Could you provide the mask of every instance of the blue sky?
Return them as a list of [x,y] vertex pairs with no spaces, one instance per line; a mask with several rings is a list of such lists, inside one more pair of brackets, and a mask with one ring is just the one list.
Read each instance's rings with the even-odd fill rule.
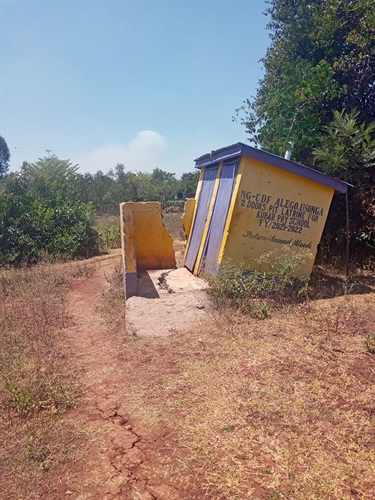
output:
[[266,25],[267,18],[262,14],[267,5],[264,0],[230,1],[89,1],[32,1],[0,1],[0,84],[0,134],[5,138],[11,152],[11,170],[17,170],[24,160],[31,161],[46,155],[47,148],[62,158],[79,164],[82,172],[107,171],[122,162],[129,171],[151,171],[156,166],[179,175],[193,169],[195,158],[210,151],[248,138],[242,125],[232,122],[235,108],[241,105],[242,100],[254,94],[262,72],[260,60],[265,54],[269,41]]

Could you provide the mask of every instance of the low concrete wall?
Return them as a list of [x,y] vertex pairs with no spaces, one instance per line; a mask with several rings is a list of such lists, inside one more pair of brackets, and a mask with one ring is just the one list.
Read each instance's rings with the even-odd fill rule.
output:
[[120,217],[122,241],[122,255],[123,261],[125,293],[126,297],[130,297],[136,293],[137,283],[137,270],[144,269],[170,269],[176,267],[175,258],[172,239],[162,224],[161,204],[157,202],[149,202],[143,203],[127,202],[120,204]]

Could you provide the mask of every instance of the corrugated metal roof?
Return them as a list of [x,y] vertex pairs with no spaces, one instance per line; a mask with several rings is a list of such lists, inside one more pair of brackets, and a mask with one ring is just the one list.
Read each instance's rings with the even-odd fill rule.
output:
[[200,157],[195,160],[195,164],[196,168],[202,168],[223,161],[242,156],[247,156],[294,174],[308,179],[331,188],[340,193],[346,193],[350,184],[335,178],[329,176],[319,171],[273,154],[240,142],[235,144],[213,151]]

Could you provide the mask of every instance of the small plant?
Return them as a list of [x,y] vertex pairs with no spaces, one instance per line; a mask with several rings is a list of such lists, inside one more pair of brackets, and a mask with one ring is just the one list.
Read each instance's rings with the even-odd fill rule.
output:
[[365,339],[365,344],[367,351],[371,354],[375,354],[375,334],[371,333],[373,334],[369,334]]
[[257,306],[252,308],[250,314],[252,318],[262,320],[262,319],[266,319],[268,316],[268,308],[267,304],[262,304],[261,306]]
[[235,426],[233,425],[230,425],[223,427],[222,430],[228,432],[234,432],[235,430]]
[[11,269],[0,271],[0,428],[1,444],[0,477],[9,479],[8,483],[2,484],[11,498],[30,498],[34,493],[33,488],[42,481],[42,474],[58,464],[66,464],[68,459],[73,456],[74,450],[67,444],[74,432],[59,416],[75,403],[81,392],[75,368],[67,362],[64,341],[64,329],[69,321],[67,302],[68,282],[75,270],[74,264],[52,266],[44,262],[31,268]]

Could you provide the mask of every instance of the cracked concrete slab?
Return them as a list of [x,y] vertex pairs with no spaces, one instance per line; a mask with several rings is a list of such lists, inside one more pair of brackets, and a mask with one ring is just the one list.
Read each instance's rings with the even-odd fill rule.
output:
[[203,280],[194,276],[185,268],[171,270],[145,271],[138,275],[138,286],[136,295],[128,299],[126,303],[126,316],[128,333],[140,336],[165,336],[179,330],[184,330],[205,317],[209,314],[213,314],[213,309],[209,301],[207,293],[207,283]]

